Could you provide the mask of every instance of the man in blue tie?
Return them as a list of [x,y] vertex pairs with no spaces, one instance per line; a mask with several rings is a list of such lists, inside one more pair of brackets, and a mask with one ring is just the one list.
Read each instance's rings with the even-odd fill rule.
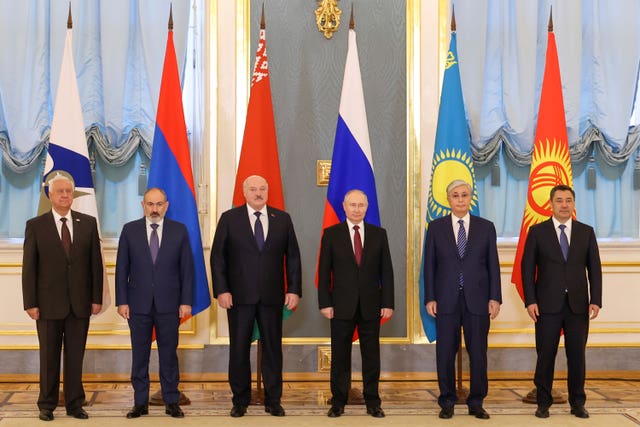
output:
[[178,389],[179,375],[177,352],[180,318],[190,316],[193,296],[194,268],[187,229],[182,223],[165,218],[169,203],[163,190],[159,188],[150,188],[145,192],[142,203],[144,217],[126,224],[123,228],[119,241],[116,265],[116,302],[118,313],[127,320],[130,328],[132,348],[132,366],[131,379],[134,390],[134,405],[126,418],[137,418],[148,413],[149,387],[149,362],[153,329],[155,328],[158,347],[161,390],[166,407],[166,414],[176,418],[183,418],[184,414],[179,405],[180,393]]
[[233,395],[230,415],[235,418],[244,416],[251,399],[251,380],[250,347],[255,322],[258,326],[263,351],[262,358],[262,371],[265,387],[265,411],[274,416],[284,416],[285,412],[280,403],[282,392],[282,318],[283,304],[290,310],[295,309],[301,296],[301,265],[299,249],[291,218],[286,212],[267,205],[268,195],[268,183],[263,177],[255,175],[247,177],[243,183],[243,193],[247,203],[224,212],[220,217],[213,240],[210,262],[213,280],[213,291],[220,307],[227,310],[229,329],[229,382]]
[[549,418],[549,408],[553,402],[551,393],[554,374],[554,366],[561,333],[563,329],[567,361],[568,375],[567,380],[571,413],[579,418],[588,418],[589,414],[584,407],[586,396],[584,388],[585,378],[585,352],[590,319],[596,319],[602,304],[602,274],[598,246],[593,228],[587,225],[572,219],[575,209],[575,192],[570,186],[556,185],[550,193],[551,218],[530,228],[525,245],[521,265],[526,310],[535,323],[537,361],[534,379],[538,407],[534,415],[539,418]]
[[481,419],[488,419],[489,415],[482,406],[488,391],[487,362],[488,334],[490,323],[499,313],[501,301],[501,286],[495,227],[490,221],[470,214],[472,189],[470,184],[462,180],[455,180],[447,186],[447,198],[452,213],[429,223],[425,243],[424,269],[425,303],[428,314],[435,317],[437,337],[436,349],[437,372],[440,391],[438,402],[441,407],[439,417],[445,419],[453,417],[457,397],[455,385],[455,357],[460,345],[460,328],[464,329],[464,338],[470,361],[470,392],[466,402],[469,414]]

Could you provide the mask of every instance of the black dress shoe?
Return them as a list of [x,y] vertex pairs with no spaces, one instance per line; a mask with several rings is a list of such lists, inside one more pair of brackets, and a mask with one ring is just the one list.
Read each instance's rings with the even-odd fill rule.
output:
[[39,413],[39,419],[43,421],[52,421],[54,418],[53,411],[51,410],[45,409],[41,409]]
[[67,410],[67,415],[77,419],[88,419],[89,417],[87,413],[84,409],[80,408],[79,409],[73,410]]
[[126,418],[130,419],[133,418],[137,418],[143,415],[148,415],[148,405],[144,404],[146,405],[134,405],[130,411],[126,414]]
[[574,415],[579,418],[583,418],[584,419],[589,418],[589,414],[586,409],[582,406],[576,406],[571,408],[571,414]]
[[541,406],[539,405],[535,413],[535,416],[539,418],[548,418],[549,416],[549,411],[548,407]]
[[366,410],[367,414],[373,416],[371,417],[380,418],[384,418],[385,414],[383,410],[382,410],[380,406],[371,406],[366,408],[368,409]]
[[174,418],[182,418],[184,417],[184,413],[181,409],[178,403],[172,403],[166,405],[165,413],[170,416]]
[[440,412],[439,414],[439,418],[444,419],[451,419],[454,414],[454,407],[452,406],[450,407],[443,407]]
[[327,414],[328,417],[335,418],[341,416],[344,412],[344,407],[342,406],[331,406]]
[[265,405],[265,412],[271,414],[272,416],[276,416],[281,417],[285,416],[285,411],[281,405],[279,404],[273,404],[271,405]]
[[469,408],[469,415],[472,415],[479,419],[488,419],[491,417],[490,416],[483,407],[479,407]]
[[230,412],[230,416],[233,417],[240,417],[244,416],[247,410],[247,406],[243,405],[234,405],[231,410]]

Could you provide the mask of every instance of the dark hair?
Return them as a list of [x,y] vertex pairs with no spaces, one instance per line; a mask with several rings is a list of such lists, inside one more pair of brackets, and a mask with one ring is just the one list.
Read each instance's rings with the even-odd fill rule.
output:
[[554,196],[557,191],[570,191],[574,199],[575,199],[575,193],[571,186],[561,184],[553,187],[550,192],[550,199],[552,200]]

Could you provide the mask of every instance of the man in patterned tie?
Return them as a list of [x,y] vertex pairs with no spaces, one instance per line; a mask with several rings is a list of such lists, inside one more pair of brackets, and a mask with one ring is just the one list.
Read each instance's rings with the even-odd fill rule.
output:
[[579,418],[588,418],[589,414],[584,407],[586,396],[584,388],[585,378],[585,352],[590,320],[596,318],[602,305],[602,274],[598,246],[593,228],[572,219],[575,209],[575,192],[570,186],[558,185],[550,191],[551,218],[530,228],[525,245],[521,265],[526,310],[535,323],[537,360],[534,379],[538,407],[534,415],[539,418],[549,418],[549,408],[553,402],[551,394],[555,361],[561,332],[563,328],[568,370],[567,380],[571,413]]
[[85,394],[82,383],[82,367],[90,316],[99,313],[102,305],[103,279],[103,266],[96,218],[71,209],[74,197],[74,183],[69,174],[62,171],[53,171],[47,177],[49,197],[51,201],[52,210],[29,220],[26,225],[23,256],[22,281],[24,308],[29,316],[36,321],[40,351],[40,393],[38,398],[39,418],[44,421],[54,420],[53,412],[58,404],[60,380],[60,355],[63,342],[64,390],[66,414],[78,419],[87,419],[88,415],[82,407],[85,400]]
[[149,387],[149,361],[154,327],[157,337],[162,398],[166,406],[165,413],[175,418],[183,418],[184,414],[179,405],[180,393],[178,389],[179,371],[177,352],[180,318],[190,316],[193,296],[194,266],[187,228],[184,224],[165,218],[169,203],[163,190],[159,188],[150,188],[144,194],[142,204],[144,217],[125,224],[120,236],[116,264],[116,299],[117,311],[129,324],[132,347],[132,365],[131,380],[134,391],[134,407],[127,413],[126,418],[137,418],[148,413]]
[[489,415],[482,406],[488,391],[487,362],[488,335],[490,323],[499,313],[501,301],[501,286],[495,227],[490,221],[470,214],[472,189],[470,184],[462,180],[455,180],[447,186],[447,198],[452,213],[429,223],[425,242],[424,271],[425,303],[428,314],[435,317],[437,334],[436,351],[437,372],[440,391],[438,402],[441,407],[439,418],[452,418],[457,400],[455,381],[455,356],[460,347],[460,328],[464,329],[464,338],[470,362],[470,392],[466,402],[469,414],[481,419],[488,419]]
[[380,320],[391,318],[394,307],[394,284],[392,264],[386,231],[382,228],[364,222],[368,201],[366,194],[359,190],[351,190],[344,195],[343,206],[346,216],[345,221],[325,229],[322,237],[318,268],[318,297],[321,314],[331,321],[331,378],[332,404],[327,416],[338,417],[343,414],[350,387],[352,339],[357,326],[362,358],[363,392],[368,414],[377,418],[384,417],[378,390],[380,371],[380,351],[379,344]]

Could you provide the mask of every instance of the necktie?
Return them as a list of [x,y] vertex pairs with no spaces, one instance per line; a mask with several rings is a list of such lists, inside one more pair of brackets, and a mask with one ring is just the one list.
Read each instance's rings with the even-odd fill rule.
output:
[[560,241],[560,245],[565,262],[566,261],[568,257],[569,245],[568,238],[565,232],[566,225],[562,224],[559,227],[561,231],[559,241]]
[[466,231],[464,226],[464,222],[461,218],[459,221],[458,219],[459,226],[457,242],[457,247],[458,253],[461,258],[463,257],[466,249],[467,240]]
[[360,227],[356,225],[356,226],[353,227],[354,231],[354,252],[356,261],[358,265],[359,266],[360,266],[362,255],[363,246],[362,245],[361,234],[360,236],[359,229]]
[[63,217],[60,219],[62,223],[61,230],[61,239],[63,247],[66,253],[67,257],[70,257],[71,251],[71,245],[72,245],[70,232],[68,227],[66,223],[67,222],[67,218]]
[[259,250],[262,251],[262,250],[264,246],[264,233],[262,224],[260,218],[261,212],[254,212],[256,219],[254,227],[254,237]]
[[150,238],[150,243],[149,241],[151,255],[153,263],[155,264],[159,250],[159,239],[157,231],[159,224],[151,224],[152,230]]

